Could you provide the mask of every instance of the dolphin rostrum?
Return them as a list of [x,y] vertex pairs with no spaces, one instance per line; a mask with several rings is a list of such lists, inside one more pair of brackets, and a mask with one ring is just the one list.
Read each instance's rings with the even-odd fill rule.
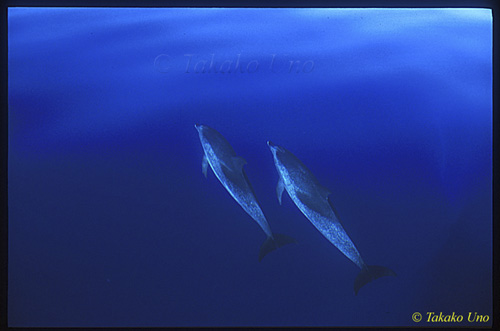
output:
[[244,159],[236,155],[235,151],[226,139],[216,130],[205,125],[200,125],[196,124],[195,127],[197,129],[204,152],[202,163],[202,172],[207,177],[207,170],[209,165],[220,182],[241,207],[258,223],[267,236],[267,238],[260,248],[259,257],[259,262],[268,253],[278,248],[287,244],[296,242],[294,239],[282,234],[272,233],[269,225],[258,203],[251,185],[243,168],[246,163]]
[[267,143],[273,155],[275,165],[280,177],[277,187],[276,193],[280,204],[283,191],[285,189],[295,204],[300,210],[322,234],[348,258],[358,266],[361,270],[354,283],[354,290],[356,295],[362,286],[375,279],[383,276],[396,275],[391,269],[381,266],[369,265],[365,264],[354,244],[346,233],[336,215],[333,206],[328,198],[329,190],[319,184],[319,182],[306,166],[295,156],[283,147],[274,144],[269,141]]

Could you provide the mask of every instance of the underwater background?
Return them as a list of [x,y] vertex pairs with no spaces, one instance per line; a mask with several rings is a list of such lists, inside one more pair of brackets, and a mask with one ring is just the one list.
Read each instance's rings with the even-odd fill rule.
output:
[[[8,325],[13,326],[412,326],[451,325],[427,322],[427,312],[463,314],[464,322],[451,324],[468,326],[468,314],[490,315],[488,320],[473,325],[492,325],[492,13],[485,9],[385,9],[240,9],[8,8],[8,108],[9,125],[8,202],[9,213],[8,294]],[[392,268],[398,276],[374,280],[354,295],[353,284],[359,269],[322,236],[302,214],[285,193],[280,207],[275,192],[278,176],[266,140],[288,148],[315,174],[321,184],[332,191],[331,197],[345,229],[367,263]],[[210,169],[206,180],[201,172],[202,149],[194,123],[209,125],[221,133],[246,162],[245,170],[272,230],[295,238],[299,243],[282,247],[258,261],[258,251],[266,235],[226,191]],[[411,320],[415,311],[424,315],[421,323]]]

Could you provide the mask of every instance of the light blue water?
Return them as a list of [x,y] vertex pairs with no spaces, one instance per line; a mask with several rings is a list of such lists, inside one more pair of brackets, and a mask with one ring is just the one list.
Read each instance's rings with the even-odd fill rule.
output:
[[[467,315],[469,311],[491,316],[492,184],[492,18],[490,10],[164,9],[78,9],[10,8],[8,12],[9,126],[9,326],[306,326],[431,325],[411,321],[412,313],[432,311]],[[366,262],[391,267],[398,275],[369,283],[354,297],[352,284],[359,270],[315,229],[285,195],[281,207],[275,198],[276,173],[266,140],[285,146],[307,165],[325,187],[329,188],[344,227]],[[247,162],[245,169],[272,230],[295,237],[299,243],[270,253],[260,264],[257,258],[264,233],[233,200],[211,172],[206,180],[201,173],[202,150],[194,124],[202,123],[217,129]]]

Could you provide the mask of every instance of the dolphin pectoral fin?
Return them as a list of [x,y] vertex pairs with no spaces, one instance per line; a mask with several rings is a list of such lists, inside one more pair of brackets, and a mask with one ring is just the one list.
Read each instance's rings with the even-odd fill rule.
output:
[[362,287],[373,280],[385,276],[396,276],[396,273],[392,270],[386,267],[374,265],[367,266],[362,269],[358,275],[354,283],[354,290],[356,295],[361,287]]
[[283,180],[280,175],[280,177],[279,180],[277,184],[276,191],[278,200],[280,205],[282,204],[282,195],[285,187],[284,184]]
[[202,161],[202,172],[204,175],[206,179],[207,177],[208,161],[206,156],[204,153]]
[[295,239],[285,235],[277,233],[273,233],[273,235],[268,237],[264,243],[262,245],[260,249],[259,256],[259,261],[261,261],[265,255],[274,250],[285,245],[298,242]]
[[232,160],[234,167],[235,170],[242,171],[244,165],[247,164],[246,160],[241,157],[235,156],[236,157],[232,157]]

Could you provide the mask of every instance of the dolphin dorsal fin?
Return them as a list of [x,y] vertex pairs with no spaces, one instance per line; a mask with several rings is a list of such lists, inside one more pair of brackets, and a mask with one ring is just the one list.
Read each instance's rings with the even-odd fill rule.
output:
[[235,170],[242,171],[244,165],[247,164],[246,160],[241,157],[237,156],[233,156],[235,157],[232,157],[232,160],[234,167]]
[[276,191],[277,196],[280,206],[282,203],[282,196],[285,186],[284,187],[284,182],[281,176],[280,176],[277,184]]
[[328,199],[328,197],[331,193],[330,190],[323,186],[319,185],[318,188],[318,190],[322,197],[325,197],[323,198]]
[[336,218],[339,222],[342,226],[343,224],[341,220],[340,221],[339,215],[331,199],[330,198],[329,196],[327,199],[327,200],[330,206],[330,207],[334,213],[334,214]]

